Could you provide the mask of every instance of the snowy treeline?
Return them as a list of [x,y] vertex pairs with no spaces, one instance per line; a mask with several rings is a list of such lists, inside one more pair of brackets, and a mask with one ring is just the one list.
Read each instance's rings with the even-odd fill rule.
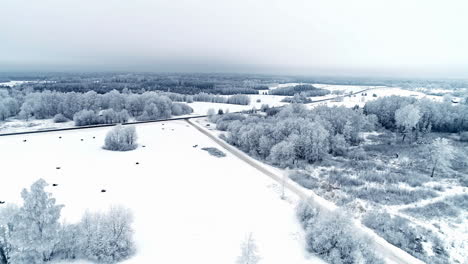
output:
[[104,149],[118,151],[127,151],[132,150],[137,148],[137,142],[136,144],[137,136],[136,131],[134,126],[127,126],[117,125],[111,130],[106,134]]
[[[112,109],[107,109],[98,113],[92,110],[82,110],[78,112],[73,116],[73,120],[76,126],[94,125],[99,124],[105,124],[126,123],[130,117],[127,110],[123,110],[119,112],[117,112]],[[54,119],[54,122],[58,122],[56,121],[57,114]]]
[[226,114],[215,118],[217,129],[229,131],[226,141],[254,156],[266,159],[277,165],[285,167],[290,166],[295,166],[300,162],[314,162],[323,159],[327,154],[342,155],[347,151],[348,146],[358,144],[361,140],[359,134],[364,131],[373,130],[377,118],[373,115],[366,116],[359,108],[354,110],[344,107],[318,107],[312,110],[308,110],[301,105],[294,104],[286,107],[274,116],[252,116],[246,117],[239,114]]
[[99,94],[93,91],[82,93],[76,93],[74,92],[66,93],[46,91],[40,92],[20,92],[16,90],[7,91],[3,90],[0,94],[0,120],[13,116],[28,120],[30,118],[42,119],[51,118],[59,114],[68,119],[73,119],[78,112],[77,125],[81,125],[103,123],[125,122],[131,116],[139,120],[145,120],[165,118],[175,115],[190,114],[193,110],[187,105],[179,103],[174,103],[167,97],[154,92],[146,92],[142,94],[122,93],[115,90],[109,92],[105,94]]
[[309,98],[308,98],[306,93],[302,92],[301,93],[297,93],[292,97],[285,97],[285,98],[281,100],[281,102],[296,103],[309,103],[313,101]]
[[246,95],[241,94],[237,94],[230,96],[223,96],[206,93],[204,92],[192,95],[179,94],[175,93],[166,92],[161,94],[168,96],[171,100],[179,102],[185,102],[190,103],[195,101],[200,102],[224,103],[228,104],[249,105],[250,103],[250,97]]
[[306,246],[308,251],[317,255],[330,263],[353,263],[374,264],[385,263],[382,259],[375,254],[375,250],[369,237],[363,233],[357,232],[355,227],[352,221],[352,217],[338,211],[334,212],[330,212],[316,208],[313,208],[305,202],[301,202],[297,209],[297,216],[306,232]]
[[183,115],[192,113],[193,109],[185,103],[173,103],[173,101],[190,103],[196,101],[246,105],[250,104],[250,98],[245,95],[222,96],[205,93],[201,93],[193,95],[188,95],[164,92],[145,92],[141,94],[135,94],[128,91],[121,93],[115,90],[102,94],[91,91],[84,93],[69,92],[65,93],[53,91],[32,92],[13,89],[0,89],[0,121],[10,117],[15,117],[27,120],[31,118],[40,119],[54,118],[57,122],[64,122],[68,120],[75,120],[76,125],[87,125],[109,123],[122,123],[133,117],[138,120],[150,120],[167,118],[173,115]]
[[85,259],[102,263],[114,263],[129,258],[135,251],[134,243],[132,238],[133,232],[131,227],[132,219],[131,213],[126,209],[118,207],[112,208],[107,213],[86,213],[79,223],[73,224],[59,223],[61,211],[64,206],[56,204],[56,200],[45,189],[48,185],[44,180],[40,179],[31,186],[30,190],[24,189],[21,194],[24,201],[21,207],[10,205],[0,210],[0,264],[40,264],[65,259]]
[[330,92],[329,90],[317,88],[311,85],[295,85],[297,86],[292,86],[273,89],[273,90],[269,91],[269,94],[274,95],[292,96],[296,94],[303,93],[304,95],[309,97],[314,96],[323,96],[329,94]]
[[378,118],[379,122],[387,129],[398,129],[405,134],[413,134],[417,138],[422,134],[432,131],[439,132],[455,132],[468,131],[468,104],[460,104],[454,105],[450,102],[436,102],[426,99],[418,100],[412,97],[390,96],[388,97],[383,97],[367,103],[364,108],[364,112],[368,114],[375,114]]

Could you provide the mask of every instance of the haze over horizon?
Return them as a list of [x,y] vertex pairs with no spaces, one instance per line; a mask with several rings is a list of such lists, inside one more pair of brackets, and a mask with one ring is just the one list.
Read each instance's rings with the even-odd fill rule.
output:
[[251,1],[187,0],[174,1],[166,0],[135,0],[131,1],[117,0],[92,1],[88,0],[45,0],[41,1],[25,0],[5,0],[0,3],[0,71],[149,71],[172,72],[223,72],[322,75],[384,76],[468,78],[468,34],[464,34],[468,21],[468,1],[458,0],[441,1],[433,0],[397,1],[367,0],[348,1],[264,0]]

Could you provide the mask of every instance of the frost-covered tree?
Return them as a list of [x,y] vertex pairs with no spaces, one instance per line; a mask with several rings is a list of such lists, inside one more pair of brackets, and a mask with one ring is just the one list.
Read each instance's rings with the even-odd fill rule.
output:
[[292,142],[286,140],[274,145],[271,149],[271,153],[270,151],[269,159],[274,163],[284,167],[285,166],[294,164],[296,160],[295,158],[294,145]]
[[346,154],[348,147],[348,145],[343,135],[341,134],[337,134],[332,137],[331,136],[330,149],[332,154],[336,156],[341,156]]
[[115,263],[128,258],[134,254],[135,248],[133,238],[133,230],[131,226],[133,219],[131,212],[127,209],[120,207],[112,207],[108,212],[102,213],[91,213],[87,212],[83,217],[78,227],[79,237],[79,250],[81,257],[100,263]]
[[447,139],[443,138],[437,138],[429,145],[428,150],[430,159],[432,164],[431,177],[433,177],[436,170],[437,169],[444,171],[451,167],[451,161],[454,159],[455,151]]
[[92,110],[82,110],[73,115],[73,119],[76,126],[80,126],[93,125],[99,124],[103,122],[101,117],[98,115]]
[[260,258],[258,252],[257,246],[255,241],[253,238],[252,234],[250,233],[242,244],[241,247],[241,254],[237,259],[237,264],[255,264],[259,262]]
[[15,216],[14,221],[14,230],[12,234],[11,243],[14,250],[11,256],[11,263],[22,264],[28,264],[43,263],[52,259],[55,246],[59,243],[59,236],[58,231],[60,226],[59,221],[62,205],[57,205],[55,200],[52,195],[44,190],[48,184],[42,179],[41,179],[32,184],[30,190],[24,189],[21,194],[23,200],[23,205]]
[[401,132],[403,136],[402,140],[403,142],[408,133],[412,133],[415,129],[421,117],[421,115],[420,111],[417,107],[412,104],[410,104],[398,109],[395,113],[395,120],[397,127],[399,127]]
[[106,136],[105,141],[104,149],[118,151],[125,151],[132,150],[137,148],[137,136],[136,132],[135,127],[131,126],[126,126],[118,125],[111,129]]
[[12,234],[15,224],[15,217],[19,210],[17,206],[13,205],[9,205],[4,208],[0,209],[0,264],[7,264],[11,263],[10,260],[13,249],[11,244]]
[[231,104],[248,105],[250,104],[250,97],[246,95],[240,94],[236,95],[229,96],[226,103]]
[[308,251],[317,255],[330,263],[337,263],[350,264],[354,263],[371,264],[382,264],[385,262],[375,254],[370,238],[366,235],[356,231],[351,218],[347,215],[338,211],[329,212],[324,210],[312,209],[307,208],[308,204],[303,203],[298,209],[297,215],[305,227],[306,231],[306,245]]
[[172,115],[176,115],[174,116],[180,115],[184,115],[189,114],[193,112],[193,109],[189,106],[187,104],[177,103],[173,103],[171,109]]

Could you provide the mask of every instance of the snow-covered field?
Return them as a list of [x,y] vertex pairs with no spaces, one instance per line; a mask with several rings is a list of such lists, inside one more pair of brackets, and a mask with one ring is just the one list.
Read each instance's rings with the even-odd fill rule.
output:
[[10,119],[6,121],[0,121],[0,133],[10,133],[28,131],[32,131],[49,129],[62,128],[74,127],[74,122],[72,121],[61,123],[54,123],[52,119],[36,120],[33,119],[28,121],[16,119]]
[[[372,88],[372,90],[366,91],[363,96],[361,93],[349,96],[342,97],[342,100],[335,100],[323,102],[316,104],[311,104],[307,106],[314,107],[318,105],[341,106],[352,107],[356,105],[363,107],[366,102],[370,101],[375,100],[381,97],[394,95],[397,96],[404,96],[413,97],[419,99],[425,98],[428,99],[441,102],[444,98],[441,96],[428,95],[424,93],[416,91],[412,91],[396,87],[386,87],[364,86],[333,85],[321,85],[313,84],[317,87],[325,89],[334,90],[338,90],[345,91],[345,93],[357,92],[368,88]],[[312,97],[311,100],[316,100],[326,98],[324,97]]]
[[260,95],[247,95],[250,97],[251,101],[249,105],[245,105],[225,104],[221,103],[199,102],[195,102],[187,104],[194,109],[193,115],[205,115],[210,108],[217,110],[221,109],[224,111],[229,110],[229,112],[232,112],[245,110],[249,110],[253,108],[260,109],[263,104],[268,104],[270,107],[275,106],[281,106],[289,103],[280,102],[286,97],[284,96],[268,95],[264,95],[258,94]]
[[[252,233],[257,243],[262,263],[272,264],[277,263],[322,263],[318,259],[308,256],[304,249],[302,230],[295,218],[294,211],[296,199],[292,194],[287,194],[288,200],[280,199],[280,187],[267,177],[229,153],[223,158],[215,158],[199,148],[204,147],[218,147],[214,142],[183,121],[137,125],[140,148],[129,152],[114,152],[101,149],[108,128],[102,128],[16,136],[0,137],[0,157],[2,169],[2,182],[0,186],[0,199],[10,203],[21,203],[20,190],[39,178],[59,185],[47,188],[65,207],[62,212],[62,219],[71,222],[77,221],[86,210],[103,210],[114,204],[119,204],[133,209],[135,221],[134,225],[138,252],[135,257],[124,263],[234,263],[240,252],[240,245],[247,234]],[[106,189],[107,193],[101,193],[100,189]]]
[[23,84],[23,83],[27,83],[31,81],[10,81],[8,82],[0,82],[0,86],[6,86],[11,87]]

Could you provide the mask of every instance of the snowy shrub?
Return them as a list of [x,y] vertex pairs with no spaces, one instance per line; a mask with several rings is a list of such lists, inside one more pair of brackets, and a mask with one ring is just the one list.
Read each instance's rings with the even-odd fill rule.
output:
[[223,131],[227,130],[228,126],[232,121],[239,120],[244,120],[246,117],[244,115],[237,113],[228,113],[217,117],[216,124],[216,128],[219,130]]
[[69,121],[68,117],[67,119],[63,114],[56,114],[53,119],[53,122],[56,123],[61,123]]
[[341,172],[336,170],[332,170],[329,172],[328,179],[328,183],[338,186],[343,187],[347,187],[351,186],[354,187],[364,185],[364,183],[362,180],[353,178],[349,175],[346,174],[346,172]]
[[137,137],[135,127],[131,126],[127,126],[117,125],[111,130],[106,134],[104,149],[118,151],[126,151],[133,150],[137,148],[137,142],[136,144]]
[[81,111],[76,113],[73,117],[74,122],[76,126],[83,126],[100,124],[104,122],[103,119],[92,110],[83,110]]
[[271,107],[267,104],[262,104],[260,108],[260,111],[265,112]]
[[398,187],[392,186],[388,186],[384,188],[372,187],[366,187],[361,188],[353,191],[352,195],[358,198],[382,204],[391,205],[406,204],[413,203],[417,201],[436,197],[437,195],[434,191],[422,189],[411,190],[405,189]]
[[329,263],[344,263],[348,264],[359,263],[384,263],[384,261],[375,254],[371,239],[366,235],[357,231],[350,217],[340,212],[327,212],[322,210],[312,209],[307,209],[307,205],[302,204],[298,209],[297,215],[305,227],[306,233],[306,245],[308,251],[315,254]]
[[464,211],[468,211],[468,194],[462,194],[460,195],[455,195],[445,199],[445,200],[427,204],[423,206],[419,207],[415,207],[404,209],[403,212],[410,214],[417,217],[421,216],[430,219],[442,217],[457,217]]
[[297,206],[296,209],[296,216],[303,228],[306,229],[308,225],[310,219],[316,218],[319,214],[319,210],[316,208],[309,205],[307,201],[301,200]]
[[336,156],[342,156],[346,154],[347,153],[348,145],[346,141],[346,140],[342,134],[337,134],[333,136],[332,136],[330,142],[331,140],[330,149],[331,153]]
[[193,109],[189,106],[187,104],[177,103],[173,103],[171,109],[172,115],[178,116],[179,115],[184,115],[189,114],[193,112]]
[[[362,221],[364,225],[374,230],[378,234],[390,243],[402,249],[412,255],[428,263],[448,263],[447,254],[442,243],[438,237],[430,231],[418,226],[413,226],[410,221],[399,216],[392,216],[385,212],[370,212],[365,215]],[[423,242],[429,242],[431,243],[434,256],[429,257],[423,246]]]
[[357,148],[350,151],[349,152],[347,156],[349,157],[347,158],[357,161],[362,161],[366,159],[367,159],[367,153],[361,148]]
[[303,187],[309,189],[314,189],[319,187],[319,183],[318,179],[315,178],[310,176],[310,174],[298,171],[293,171],[288,175],[291,180],[292,180]]

